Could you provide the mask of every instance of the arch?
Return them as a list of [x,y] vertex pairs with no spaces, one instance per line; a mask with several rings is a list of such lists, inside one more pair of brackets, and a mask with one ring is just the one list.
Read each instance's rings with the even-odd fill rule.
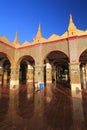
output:
[[[31,56],[30,55],[25,55],[19,58],[19,60],[17,61],[17,65],[19,67],[19,82],[20,84],[29,84],[29,83],[33,83],[34,82],[34,64],[35,64],[35,61],[34,58]],[[27,66],[30,65],[31,67]],[[20,67],[19,66],[20,66]]]
[[3,55],[7,55],[6,56],[10,62],[10,64],[13,64],[13,58],[6,52],[0,51],[0,53],[5,54]]
[[61,63],[61,62],[66,64],[67,66],[69,62],[68,63],[65,59],[61,60],[63,59],[56,59],[58,60],[54,60],[52,63],[52,65],[56,63],[54,62],[58,62]]
[[0,52],[0,66],[1,70],[0,75],[0,84],[3,86],[9,85],[10,81],[10,76],[11,70],[10,67],[11,69],[11,64],[12,62],[10,58],[9,60],[9,55],[8,57],[6,53]]
[[52,51],[49,52],[51,53],[46,54],[44,61],[44,64],[46,64],[46,67],[44,69],[44,81],[45,83],[49,83],[49,82],[51,83],[55,81],[58,85],[59,84],[61,83],[62,87],[65,86],[70,87],[70,83],[69,78],[70,77],[69,74],[69,62],[70,62],[69,58],[64,52],[56,50]]
[[[66,55],[68,54],[60,50],[51,50],[49,51],[43,56],[42,61],[44,64],[44,61],[48,55],[52,52],[59,52],[63,54],[69,59],[69,57],[70,56]],[[70,61],[71,60],[69,60],[69,61]]]
[[[82,60],[85,62],[86,62],[87,54],[87,48],[81,52],[79,56],[79,62],[82,62]],[[82,58],[83,58],[84,59],[82,59]]]
[[19,58],[16,64],[18,67],[20,63],[23,59],[23,58],[28,57],[29,58],[30,56],[31,60],[32,58],[35,63],[35,59],[30,55],[24,55],[20,57]]
[[83,51],[82,52],[79,57],[80,67],[80,76],[81,82],[81,86],[83,89],[87,88],[86,84],[87,80],[86,82],[87,76],[87,49],[86,49]]

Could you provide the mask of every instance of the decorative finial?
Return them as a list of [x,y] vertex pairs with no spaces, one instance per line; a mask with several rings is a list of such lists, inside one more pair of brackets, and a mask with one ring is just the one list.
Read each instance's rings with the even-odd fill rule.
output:
[[40,28],[40,24],[39,22],[38,31],[42,30]]
[[70,22],[73,22],[72,18],[72,14],[70,14]]
[[41,27],[39,22],[38,31],[36,35],[36,39],[39,40],[40,40],[41,37],[42,39]]
[[16,34],[13,44],[16,48],[20,46],[20,44],[18,38],[18,32],[16,32]]
[[14,43],[18,43],[19,42],[18,39],[18,32],[16,32],[16,37],[15,35]]
[[73,21],[72,16],[70,13],[70,19],[68,29],[69,35],[71,36],[76,34],[76,27]]

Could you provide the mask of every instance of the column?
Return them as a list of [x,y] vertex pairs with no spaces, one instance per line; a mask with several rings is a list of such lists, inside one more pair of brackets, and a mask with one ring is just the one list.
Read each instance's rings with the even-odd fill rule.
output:
[[[86,85],[87,83],[87,63],[85,67],[86,73]],[[86,87],[87,89],[87,86]]]
[[69,50],[67,51],[69,51],[70,65],[70,73],[71,87],[72,90],[81,90],[80,74],[80,70],[79,59],[79,55],[77,54],[79,54],[78,50],[78,46],[79,42],[78,41],[78,37],[73,38],[73,40],[70,36],[68,39],[68,44]]
[[10,81],[10,89],[18,88],[19,86],[19,68],[14,66],[10,68],[12,69],[11,70]]
[[2,85],[2,81],[3,75],[3,69],[1,65],[0,68],[0,85]]
[[86,89],[86,72],[87,74],[86,70],[86,66],[84,65],[83,64],[82,69],[81,74],[82,72],[82,78],[81,76],[82,80],[82,85],[83,89]]
[[81,90],[81,86],[80,75],[80,68],[79,63],[70,63],[70,77],[71,89],[74,90]]
[[45,84],[44,83],[44,65],[35,65],[35,89],[38,89],[38,85],[41,83]]
[[49,62],[47,62],[46,65],[46,83],[52,83],[52,68]]
[[53,82],[56,81],[56,67],[54,65],[52,68],[52,80]]
[[3,74],[3,84],[4,86],[7,85],[8,73],[6,69]]
[[33,76],[34,72],[32,71],[34,71],[32,66],[30,65],[28,65],[27,72],[27,84],[32,83],[33,83],[33,79],[34,77]]

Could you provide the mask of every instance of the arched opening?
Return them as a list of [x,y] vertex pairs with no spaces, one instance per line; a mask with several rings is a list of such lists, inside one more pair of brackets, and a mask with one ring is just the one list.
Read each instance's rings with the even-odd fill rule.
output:
[[21,84],[25,84],[29,83],[34,82],[34,67],[35,63],[34,59],[30,56],[23,56],[21,59],[20,63],[20,67],[19,78],[19,83]]
[[11,65],[9,60],[6,54],[5,54],[1,52],[0,53],[0,85],[3,86],[8,86],[10,82],[10,67]]
[[27,67],[27,63],[24,61],[22,61],[20,65],[20,83],[26,83],[26,79]]
[[44,61],[45,66],[44,71],[44,82],[46,83],[50,83],[57,82],[55,83],[59,86],[66,87],[70,87],[69,68],[69,59],[67,55],[60,51],[53,51],[49,53],[46,57]]
[[87,50],[85,50],[80,56],[79,60],[80,64],[80,78],[81,76],[80,80],[81,78],[81,83],[82,89],[86,89],[87,87]]

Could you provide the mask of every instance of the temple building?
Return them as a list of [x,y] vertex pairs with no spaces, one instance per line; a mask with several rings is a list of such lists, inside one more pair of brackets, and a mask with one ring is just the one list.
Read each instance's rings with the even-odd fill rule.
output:
[[41,83],[45,85],[48,84],[52,84],[52,82],[56,82],[65,81],[69,83],[70,85],[71,90],[77,90],[86,89],[87,87],[86,85],[87,81],[87,30],[83,31],[78,29],[75,25],[72,18],[72,15],[70,15],[69,23],[67,31],[62,35],[60,36],[53,34],[47,39],[42,36],[41,28],[39,24],[38,30],[36,34],[36,36],[31,43],[27,41],[26,41],[21,45],[19,42],[18,37],[18,33],[16,33],[16,36],[13,43],[9,43],[11,42],[4,36],[0,36],[0,86],[6,87],[8,84],[10,89],[14,89],[14,87],[18,89],[20,84],[32,84],[36,87],[39,83]]

